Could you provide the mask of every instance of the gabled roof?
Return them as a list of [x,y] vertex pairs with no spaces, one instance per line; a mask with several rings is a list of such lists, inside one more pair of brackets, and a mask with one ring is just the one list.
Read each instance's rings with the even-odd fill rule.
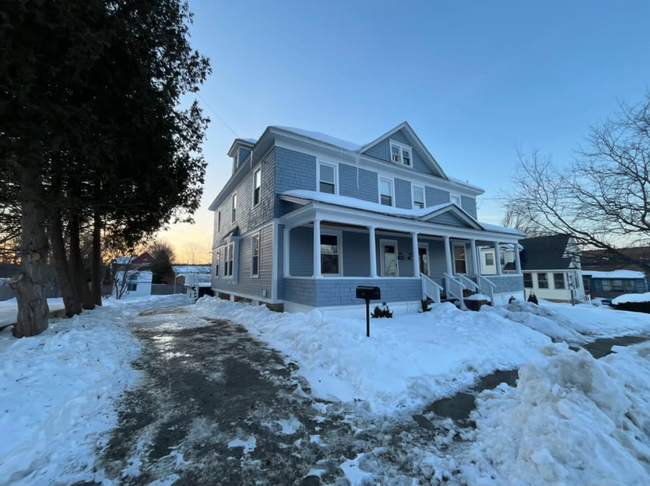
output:
[[520,244],[524,247],[521,253],[521,265],[523,270],[539,270],[570,269],[573,261],[572,255],[568,254],[567,247],[570,239],[570,235],[564,234],[555,235],[530,238],[520,240]]
[[427,163],[445,179],[449,179],[441,167],[422,142],[407,121],[405,121],[400,124],[371,142],[363,146],[359,151],[362,153],[401,130],[404,130],[412,140],[416,148],[418,148],[420,152],[424,157]]
[[281,126],[270,126],[269,128],[280,130],[301,136],[316,141],[354,152],[358,152],[362,146],[358,144],[324,134],[325,133],[311,131],[293,127]]

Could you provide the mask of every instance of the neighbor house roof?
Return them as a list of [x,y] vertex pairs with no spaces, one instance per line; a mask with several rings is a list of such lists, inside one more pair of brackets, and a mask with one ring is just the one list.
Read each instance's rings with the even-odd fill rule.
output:
[[189,265],[172,265],[173,272],[178,275],[179,274],[210,273],[211,273],[211,265],[207,264],[208,265],[193,265],[187,264]]
[[530,238],[520,240],[520,243],[523,248],[521,255],[521,264],[522,270],[542,270],[565,269],[571,268],[572,259],[571,255],[567,256],[567,246],[569,242],[570,235],[563,234]]
[[628,270],[600,271],[583,271],[583,275],[588,276],[595,279],[645,279],[645,275],[643,272]]
[[[582,253],[581,260],[583,269],[601,271],[628,270],[640,272],[644,272],[647,270],[642,266],[626,260],[612,254],[606,250],[587,250]],[[631,259],[643,264],[650,265],[650,247],[635,247],[618,249],[619,252]]]

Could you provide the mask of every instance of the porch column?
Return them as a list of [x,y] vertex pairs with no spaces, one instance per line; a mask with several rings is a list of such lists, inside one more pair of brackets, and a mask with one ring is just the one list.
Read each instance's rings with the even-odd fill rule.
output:
[[449,276],[453,275],[453,270],[451,254],[450,247],[450,239],[447,235],[443,237],[444,241],[445,252],[446,268],[446,272]]
[[283,246],[283,276],[290,276],[290,233],[291,229],[284,227]]
[[322,276],[321,271],[321,254],[320,250],[321,234],[321,220],[317,219],[312,223],[314,224],[313,233],[313,275],[315,278],[319,278]]
[[411,233],[412,237],[413,259],[413,267],[414,277],[420,278],[420,269],[419,254],[418,237],[418,233],[415,232]]
[[515,252],[515,258],[516,270],[518,274],[522,274],[522,271],[520,257],[519,246],[518,242],[514,244]]
[[478,258],[477,253],[476,242],[475,238],[470,240],[471,248],[471,252],[472,260],[471,258],[472,268],[472,274],[476,276],[479,272],[478,267]]
[[369,231],[369,245],[370,273],[370,277],[373,278],[377,277],[377,269],[376,246],[375,227],[373,226],[368,227]]
[[500,256],[500,244],[499,242],[495,242],[495,262],[497,273],[497,275],[501,275],[502,273],[501,261]]

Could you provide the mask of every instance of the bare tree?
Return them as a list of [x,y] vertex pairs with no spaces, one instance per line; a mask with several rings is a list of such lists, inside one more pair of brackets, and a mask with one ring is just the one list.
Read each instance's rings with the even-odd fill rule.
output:
[[208,245],[203,244],[195,242],[192,242],[185,244],[183,249],[184,261],[189,264],[194,265],[198,264],[202,264],[210,262],[212,260],[208,256],[210,253]]
[[622,247],[646,244],[650,241],[650,91],[643,102],[637,105],[621,104],[621,112],[598,127],[592,127],[585,147],[580,149],[572,162],[564,167],[557,166],[550,159],[533,150],[529,155],[519,153],[521,165],[515,177],[515,190],[508,198],[508,203],[541,233],[566,233],[572,235],[581,246],[605,250],[624,261],[633,261],[650,271],[650,265],[634,260],[617,250]]

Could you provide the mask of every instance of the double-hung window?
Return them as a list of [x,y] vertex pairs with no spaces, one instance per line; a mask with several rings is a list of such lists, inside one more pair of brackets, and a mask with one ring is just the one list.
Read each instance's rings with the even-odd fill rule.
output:
[[488,266],[494,266],[494,254],[490,252],[489,253],[485,253],[485,265]]
[[219,276],[220,264],[221,254],[221,250],[217,250],[215,254],[215,277],[218,278]]
[[137,287],[138,275],[129,275],[128,277],[127,290],[129,292],[133,292],[137,291]]
[[251,239],[251,275],[257,277],[255,276],[259,276],[260,258],[259,259],[260,251],[260,235],[254,235]]
[[321,163],[319,165],[319,191],[323,193],[336,194],[336,170],[335,166],[329,164]]
[[423,186],[412,185],[413,209],[421,209],[425,207],[424,199],[424,195],[425,191]]
[[548,277],[547,273],[539,273],[537,274],[538,284],[538,288],[541,289],[548,289],[549,287],[548,281]]
[[221,211],[219,210],[217,214],[217,232],[220,232],[221,228]]
[[231,221],[234,222],[236,221],[237,198],[237,194],[234,194],[232,197],[231,212]]
[[402,164],[411,167],[412,165],[412,148],[406,145],[391,140],[390,143],[391,159],[393,162]]
[[393,182],[389,179],[385,179],[381,178],[379,182],[380,188],[380,204],[388,206],[393,206],[393,199],[394,201],[393,192]]
[[532,275],[531,273],[524,273],[523,277],[524,285],[525,288],[533,288]]
[[557,289],[565,289],[565,284],[564,273],[555,273],[553,274],[554,278],[554,288]]
[[321,273],[324,275],[340,275],[340,243],[339,236],[335,234],[321,234],[321,243],[320,247],[321,257]]
[[233,276],[234,250],[234,244],[232,243],[228,245],[227,256],[227,276],[231,277]]
[[253,207],[257,206],[261,200],[261,168],[254,171],[254,177],[253,200]]

